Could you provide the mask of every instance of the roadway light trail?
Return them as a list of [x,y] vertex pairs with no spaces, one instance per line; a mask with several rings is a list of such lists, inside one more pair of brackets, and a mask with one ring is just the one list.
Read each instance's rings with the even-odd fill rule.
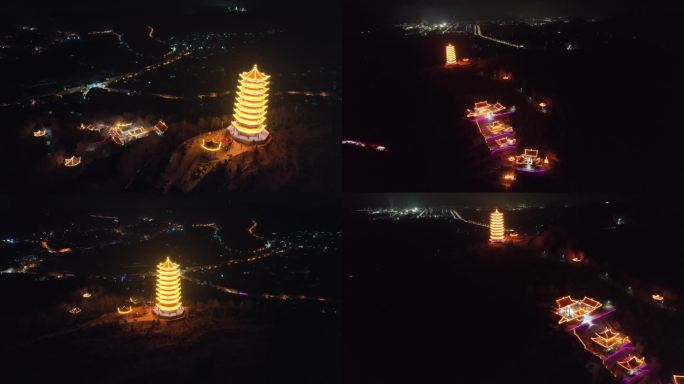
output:
[[476,24],[474,28],[474,35],[478,36],[491,41],[504,45],[520,49],[525,47],[522,45],[515,44],[507,41],[498,39],[482,34],[481,29],[479,24]]
[[454,219],[462,221],[466,223],[467,223],[484,227],[489,228],[489,225],[483,223],[465,219],[454,209],[449,210],[454,218]]

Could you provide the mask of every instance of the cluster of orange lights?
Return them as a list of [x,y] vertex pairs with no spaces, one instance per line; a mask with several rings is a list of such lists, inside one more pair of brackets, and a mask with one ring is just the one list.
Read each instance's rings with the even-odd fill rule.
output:
[[571,259],[572,262],[579,263],[585,260],[585,256],[583,252],[579,251],[581,252],[576,252],[572,258]]
[[653,300],[660,302],[664,302],[664,297],[662,295],[658,294],[653,294],[652,296]]
[[510,181],[514,181],[516,180],[516,176],[514,172],[506,172],[508,173],[504,173],[503,178],[505,180]]
[[33,134],[34,137],[42,137],[46,135],[47,131],[46,129],[41,129],[34,131]]

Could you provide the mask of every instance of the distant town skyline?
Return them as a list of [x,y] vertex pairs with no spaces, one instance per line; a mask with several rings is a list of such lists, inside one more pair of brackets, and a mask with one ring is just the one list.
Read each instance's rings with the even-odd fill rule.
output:
[[509,1],[501,0],[491,0],[477,1],[457,0],[453,1],[443,0],[404,0],[396,1],[382,0],[374,1],[370,4],[356,0],[347,0],[345,4],[347,18],[356,13],[359,18],[369,17],[389,21],[424,21],[434,23],[446,22],[456,20],[545,17],[557,16],[578,17],[605,17],[629,14],[642,15],[646,13],[664,13],[673,6],[660,0],[648,2],[641,0],[629,0],[625,1],[615,0],[592,1],[588,0],[569,1],[553,0],[548,1],[530,0]]

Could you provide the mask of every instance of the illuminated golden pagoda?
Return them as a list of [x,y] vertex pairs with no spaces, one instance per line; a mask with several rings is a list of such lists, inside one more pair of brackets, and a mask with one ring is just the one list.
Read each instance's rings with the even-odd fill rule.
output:
[[153,310],[159,317],[170,319],[182,316],[184,312],[184,308],[181,303],[180,264],[172,263],[168,257],[165,262],[158,264],[157,269],[156,304]]
[[457,59],[455,51],[455,47],[451,44],[449,43],[446,47],[446,66],[455,65],[457,64]]
[[504,224],[503,213],[499,212],[496,208],[495,211],[491,213],[490,218],[490,242],[504,242]]
[[259,71],[256,64],[250,72],[244,72],[240,74],[237,96],[234,107],[233,122],[228,128],[230,133],[237,141],[248,144],[255,143],[263,143],[267,141],[270,135],[266,128],[266,115],[267,111],[269,76]]

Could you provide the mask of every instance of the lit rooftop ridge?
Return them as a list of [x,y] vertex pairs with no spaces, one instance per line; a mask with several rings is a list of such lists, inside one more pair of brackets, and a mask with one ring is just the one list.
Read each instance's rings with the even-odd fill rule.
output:
[[627,370],[630,375],[636,374],[641,369],[645,366],[645,357],[640,358],[635,355],[629,354],[625,359],[618,361],[618,365]]
[[580,319],[592,321],[592,319],[587,319],[583,317],[586,315],[590,315],[603,305],[599,302],[586,296],[581,300],[576,300],[569,296],[565,296],[557,300],[556,301],[557,307],[556,314],[562,317],[557,324],[561,324]]
[[614,331],[610,327],[606,327],[603,331],[595,333],[595,336],[590,339],[605,349],[612,349],[628,343],[630,342],[630,338],[626,336]]
[[494,104],[490,104],[486,101],[482,101],[474,103],[473,109],[466,108],[467,113],[467,117],[473,117],[475,118],[487,116],[488,117],[492,116],[497,113],[506,109],[499,101]]

